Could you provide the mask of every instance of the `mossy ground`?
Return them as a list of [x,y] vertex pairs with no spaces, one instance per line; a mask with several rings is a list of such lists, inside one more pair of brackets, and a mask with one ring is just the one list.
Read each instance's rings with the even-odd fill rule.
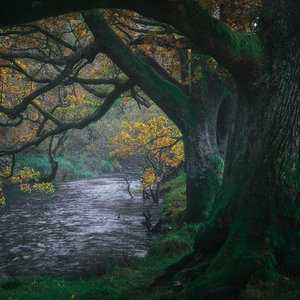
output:
[[292,300],[300,299],[300,281],[299,277],[289,276],[280,272],[276,273],[273,273],[263,280],[259,280],[254,278],[249,282],[245,290],[242,291],[239,300]]
[[177,226],[186,208],[186,175],[182,174],[173,180],[166,183],[162,186],[161,191],[164,196],[164,203],[162,219],[163,217],[163,223],[175,226]]
[[[177,261],[192,250],[195,235],[198,229],[198,225],[187,225],[178,229],[174,229],[160,237],[159,241],[153,244],[149,250],[148,255],[144,258],[125,258],[123,264],[115,265],[106,275],[80,278],[73,281],[55,278],[41,277],[22,277],[0,283],[0,299],[11,300],[42,299],[46,300],[63,299],[102,299],[130,300],[141,299],[146,300],[151,299],[155,300],[160,299],[163,295],[172,294],[172,287],[168,285],[154,287],[150,287],[155,277],[162,274],[166,268]],[[263,281],[253,278],[248,284],[245,290],[241,292],[239,300],[283,300],[300,299],[300,279],[297,277],[292,277],[279,270],[278,273],[271,274]],[[169,209],[173,213],[184,208],[185,182],[185,178],[182,174],[180,177],[171,182],[166,184],[164,188],[165,194],[165,206],[163,214],[168,214]],[[172,217],[169,221],[174,223]]]

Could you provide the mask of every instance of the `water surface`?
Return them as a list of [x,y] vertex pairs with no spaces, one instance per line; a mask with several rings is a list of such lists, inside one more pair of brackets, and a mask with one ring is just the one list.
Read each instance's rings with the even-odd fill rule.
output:
[[[145,233],[145,227],[141,224],[143,220],[142,211],[149,209],[153,219],[153,224],[158,221],[161,204],[155,204],[150,200],[143,201],[139,195],[132,199],[124,189],[124,184],[122,179],[115,175],[107,175],[97,179],[64,182],[55,184],[56,192],[52,195],[43,195],[38,193],[26,194],[19,191],[17,186],[10,186],[3,190],[8,203],[5,208],[0,210],[0,280],[22,275],[46,275],[69,278],[95,274],[107,269],[115,262],[121,260],[126,256],[144,256],[149,246],[157,237]],[[132,188],[137,188],[140,184],[136,181],[132,183]]]

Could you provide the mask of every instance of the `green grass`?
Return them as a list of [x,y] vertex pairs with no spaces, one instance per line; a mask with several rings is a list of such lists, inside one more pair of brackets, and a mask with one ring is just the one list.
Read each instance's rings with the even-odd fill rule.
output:
[[157,275],[162,274],[165,268],[176,261],[181,258],[185,251],[180,252],[162,255],[150,255],[144,258],[131,258],[129,263],[127,262],[130,266],[125,267],[121,265],[115,266],[108,274],[98,278],[96,277],[88,279],[81,279],[73,281],[43,277],[21,277],[0,284],[0,299],[10,299],[14,300],[29,299],[43,299],[47,300],[58,299],[143,299],[159,299],[159,297],[169,292],[169,286],[151,288],[151,283]]
[[164,196],[163,220],[164,224],[168,224],[172,225],[177,226],[186,208],[186,175],[182,174],[173,180],[169,182],[165,183],[161,189],[161,191]]
[[[167,254],[159,253],[151,254],[144,258],[131,258],[130,266],[125,267],[121,265],[116,266],[107,274],[103,276],[86,279],[80,279],[73,281],[53,278],[41,277],[22,277],[0,283],[0,300],[26,300],[37,299],[41,300],[72,299],[100,299],[104,300],[108,299],[119,300],[156,300],[167,294],[172,294],[171,287],[167,285],[165,286],[151,287],[151,284],[156,276],[162,274],[166,267],[178,261],[187,251],[170,254],[170,250]],[[300,299],[300,281],[298,277],[287,276],[277,273],[273,273],[265,281],[253,279],[241,293],[239,300],[296,300]],[[157,243],[165,243],[163,239]]]
[[300,300],[300,278],[292,276],[288,276],[284,274],[277,273],[273,273],[263,280],[259,280],[254,278],[249,282],[245,289],[241,293],[239,300]]

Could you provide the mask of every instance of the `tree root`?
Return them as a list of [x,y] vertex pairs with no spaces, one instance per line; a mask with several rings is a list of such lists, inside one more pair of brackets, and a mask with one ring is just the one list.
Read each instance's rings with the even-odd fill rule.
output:
[[300,223],[292,225],[288,220],[284,228],[278,225],[278,220],[270,220],[265,214],[259,222],[252,216],[245,214],[232,220],[230,226],[223,208],[223,214],[216,212],[203,225],[196,237],[194,251],[184,257],[180,261],[166,269],[164,274],[156,278],[153,285],[165,284],[169,283],[173,291],[173,295],[167,295],[162,299],[170,299],[233,300],[237,298],[241,290],[245,288],[250,279],[254,277],[263,279],[271,273],[276,271],[280,267],[290,274],[297,275],[300,271],[300,248],[298,235]]

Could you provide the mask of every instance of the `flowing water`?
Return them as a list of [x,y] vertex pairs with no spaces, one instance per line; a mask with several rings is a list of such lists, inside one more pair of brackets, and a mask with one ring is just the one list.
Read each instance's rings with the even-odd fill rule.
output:
[[[97,179],[64,182],[55,184],[56,190],[55,194],[49,196],[37,193],[27,194],[20,192],[17,186],[10,186],[3,190],[8,203],[5,208],[0,210],[0,280],[22,275],[45,275],[68,278],[97,274],[110,268],[112,264],[123,259],[128,256],[144,256],[150,244],[156,239],[155,235],[147,234],[146,229],[141,223],[144,219],[142,211],[149,210],[153,218],[152,224],[158,221],[161,204],[155,204],[150,200],[143,201],[141,197],[135,196],[132,200],[124,188],[124,184],[122,179],[115,175],[107,175]],[[136,180],[130,187],[136,188],[140,185]]]

